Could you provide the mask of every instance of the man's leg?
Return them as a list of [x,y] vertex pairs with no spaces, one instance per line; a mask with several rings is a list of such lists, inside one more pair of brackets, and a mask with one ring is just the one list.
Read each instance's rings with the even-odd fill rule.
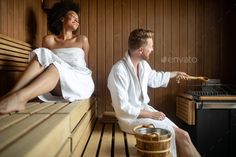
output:
[[200,157],[200,155],[198,151],[197,151],[190,138],[189,134],[185,131],[179,128],[174,128],[175,132],[175,134],[177,150],[178,157]]
[[0,102],[0,113],[8,113],[12,111],[22,110],[25,108],[25,104],[30,100],[35,97],[51,91],[55,88],[59,80],[59,75],[58,71],[54,65],[51,65],[30,83],[28,85],[21,89],[11,94],[2,100]]

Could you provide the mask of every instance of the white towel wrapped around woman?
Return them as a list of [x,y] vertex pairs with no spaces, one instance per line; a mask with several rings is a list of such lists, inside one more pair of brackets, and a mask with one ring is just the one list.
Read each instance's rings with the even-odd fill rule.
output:
[[94,90],[94,83],[91,76],[92,72],[91,70],[87,68],[86,63],[84,57],[84,52],[82,48],[72,47],[74,48],[62,48],[54,49],[50,50],[46,48],[38,48],[34,50],[30,54],[30,58],[28,59],[32,60],[35,55],[36,55],[39,62],[44,68],[46,68],[51,64],[53,64],[57,69],[59,73],[60,77],[60,83],[62,95],[62,97],[55,96],[50,93],[47,93],[40,96],[38,96],[40,100],[47,102],[54,101],[70,101],[70,102],[89,98],[92,94]]

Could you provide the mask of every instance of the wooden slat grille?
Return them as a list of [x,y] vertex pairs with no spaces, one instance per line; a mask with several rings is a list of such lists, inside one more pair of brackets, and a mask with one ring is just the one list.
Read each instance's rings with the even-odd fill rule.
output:
[[32,50],[33,49],[31,45],[17,40],[11,38],[4,35],[0,34],[0,70],[6,70],[21,71],[25,70],[28,64],[28,58],[29,54]]
[[192,101],[185,98],[179,97],[177,97],[176,100],[176,116],[178,117],[185,122],[190,125],[195,125],[195,103]]

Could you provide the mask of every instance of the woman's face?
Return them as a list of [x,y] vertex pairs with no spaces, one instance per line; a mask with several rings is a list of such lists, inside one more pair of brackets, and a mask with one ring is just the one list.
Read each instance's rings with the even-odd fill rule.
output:
[[79,26],[79,21],[78,14],[76,12],[72,11],[68,11],[64,17],[63,18],[63,23],[64,27],[66,27],[72,29],[73,31],[77,30],[77,29]]

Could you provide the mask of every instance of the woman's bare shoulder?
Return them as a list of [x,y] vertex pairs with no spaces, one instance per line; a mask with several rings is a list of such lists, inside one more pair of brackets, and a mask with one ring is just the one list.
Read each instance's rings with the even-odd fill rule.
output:
[[55,42],[55,35],[46,35],[45,37],[44,35],[42,42],[42,46],[45,47],[50,48]]
[[76,35],[76,40],[80,42],[88,42],[88,38],[84,35]]

